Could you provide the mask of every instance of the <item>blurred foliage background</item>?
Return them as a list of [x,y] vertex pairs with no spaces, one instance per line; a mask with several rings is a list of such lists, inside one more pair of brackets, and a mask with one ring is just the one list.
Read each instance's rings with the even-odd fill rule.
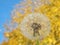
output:
[[[19,25],[23,18],[28,14],[32,13],[31,9],[33,9],[29,6],[28,6],[25,8],[21,9],[22,10],[26,12],[23,12],[23,14],[18,11],[19,10],[21,10],[19,9],[21,8],[17,7],[13,10],[11,16],[12,14],[12,21],[11,19],[10,24],[6,24],[8,23],[4,24],[4,26],[6,29],[7,30],[4,34],[5,36],[8,40],[9,41],[5,41],[0,45],[60,45],[60,0],[49,0],[50,2],[50,4],[45,4],[40,7],[34,8],[34,12],[38,12],[46,15],[49,19],[51,23],[51,31],[49,35],[44,39],[42,40],[44,41],[39,42],[41,41],[35,41],[37,40],[33,41],[35,40],[30,40],[22,35],[20,29]],[[27,4],[31,4],[31,0],[28,0],[27,3]],[[15,5],[17,6],[21,5],[19,4]],[[23,2],[23,4],[24,4],[24,3]],[[36,3],[36,5],[37,5],[37,4]],[[16,10],[15,11],[15,9],[16,9]]]

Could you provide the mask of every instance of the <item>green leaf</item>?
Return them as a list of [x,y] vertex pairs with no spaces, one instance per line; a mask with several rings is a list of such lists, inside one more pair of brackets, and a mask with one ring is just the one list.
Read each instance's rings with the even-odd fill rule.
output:
[[36,43],[36,45],[39,45],[39,40],[37,40]]

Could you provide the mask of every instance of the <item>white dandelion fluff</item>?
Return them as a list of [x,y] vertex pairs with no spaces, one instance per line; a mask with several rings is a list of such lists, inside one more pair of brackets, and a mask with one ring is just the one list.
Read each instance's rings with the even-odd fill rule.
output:
[[[48,18],[44,15],[40,13],[36,13],[36,11],[34,14],[34,9],[37,8],[38,8],[45,4],[49,4],[50,3],[49,0],[24,0],[24,1],[17,5],[16,6],[15,10],[22,14],[25,14],[25,9],[27,9],[27,7],[31,7],[31,10],[29,10],[33,13],[27,15],[27,17],[26,15],[22,21],[21,20],[20,27],[21,31],[24,36],[32,40],[41,39],[39,40],[43,39],[49,34],[50,30],[50,22]],[[16,15],[16,14],[15,13],[15,15]]]
[[[29,39],[34,40],[38,38],[40,39],[44,38],[49,34],[50,30],[50,22],[48,18],[46,16],[39,13],[34,13],[30,14],[24,18],[20,25],[21,32],[24,34],[22,35],[24,35],[29,38]],[[40,25],[40,26],[39,27],[39,25]]]

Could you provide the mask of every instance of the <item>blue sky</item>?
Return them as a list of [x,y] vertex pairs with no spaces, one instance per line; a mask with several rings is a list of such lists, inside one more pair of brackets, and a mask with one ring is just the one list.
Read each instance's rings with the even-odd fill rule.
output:
[[0,44],[4,39],[4,38],[3,34],[5,29],[4,29],[3,25],[6,21],[7,19],[10,20],[11,19],[10,15],[11,16],[10,14],[14,7],[14,5],[15,5],[21,1],[22,0],[0,0]]

